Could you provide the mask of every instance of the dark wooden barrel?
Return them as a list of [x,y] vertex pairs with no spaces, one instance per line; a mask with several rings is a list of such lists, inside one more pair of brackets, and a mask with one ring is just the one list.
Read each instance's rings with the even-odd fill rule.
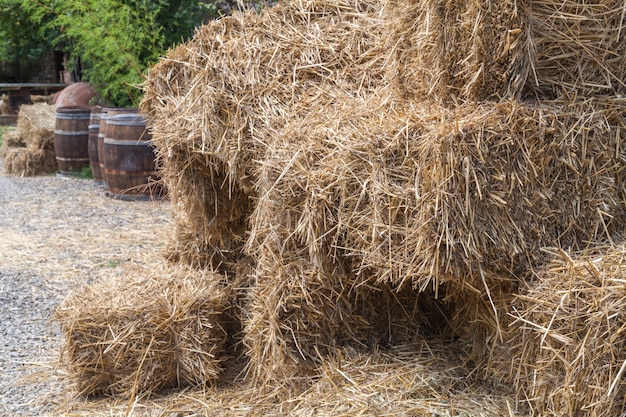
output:
[[102,159],[104,166],[103,172],[108,191],[107,196],[125,199],[153,199],[160,198],[162,193],[157,185],[158,177],[155,164],[155,154],[153,146],[150,141],[151,136],[147,128],[145,118],[137,114],[119,114],[109,115],[107,122],[106,135],[103,142],[103,150]]
[[105,176],[103,171],[104,167],[102,156],[104,151],[103,146],[107,128],[107,121],[109,117],[118,114],[136,114],[138,110],[137,108],[126,108],[106,107],[102,107],[100,114],[100,123],[97,142],[97,150],[99,157],[99,161],[101,169],[102,175],[102,180],[106,188],[107,185]]
[[88,147],[89,125],[91,114],[91,107],[87,106],[70,106],[57,108],[56,113],[54,137],[54,144],[57,163],[61,174],[68,175],[76,175],[80,173],[83,168],[89,167],[89,154]]
[[99,158],[98,147],[98,136],[100,128],[101,111],[101,107],[93,107],[91,110],[90,122],[88,128],[89,132],[88,137],[88,151],[90,164],[92,171],[95,184],[99,185],[103,184],[102,170]]

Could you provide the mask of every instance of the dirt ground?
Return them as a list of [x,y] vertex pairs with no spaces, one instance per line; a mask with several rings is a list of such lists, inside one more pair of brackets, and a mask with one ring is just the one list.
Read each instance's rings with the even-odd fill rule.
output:
[[95,186],[92,180],[53,176],[21,178],[0,173],[0,416],[55,416],[86,407],[93,410],[94,403],[87,404],[73,398],[73,388],[58,364],[61,341],[57,327],[50,317],[56,307],[70,291],[99,277],[114,273],[126,262],[148,264],[161,260],[167,237],[169,221],[168,202],[120,201],[107,197],[103,188]]

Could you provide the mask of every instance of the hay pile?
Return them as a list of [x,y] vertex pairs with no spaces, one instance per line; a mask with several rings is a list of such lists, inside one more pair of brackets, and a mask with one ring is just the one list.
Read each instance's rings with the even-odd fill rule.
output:
[[[298,345],[323,347],[333,340],[348,340],[371,323],[372,312],[391,311],[391,304],[375,306],[371,312],[365,311],[372,293],[363,294],[362,289],[371,287],[418,288],[422,293],[431,290],[448,301],[445,315],[458,336],[467,336],[476,347],[475,359],[481,359],[480,343],[472,338],[488,339],[488,333],[499,333],[499,318],[506,312],[505,300],[531,268],[547,260],[540,248],[554,244],[580,249],[591,241],[604,241],[621,232],[626,213],[623,204],[624,171],[622,165],[625,100],[621,99],[595,99],[573,105],[509,102],[496,105],[464,105],[450,111],[437,107],[395,114],[387,108],[360,106],[350,102],[310,110],[306,117],[289,123],[269,148],[259,169],[257,186],[260,194],[250,221],[250,237],[245,251],[257,260],[256,282],[246,337],[253,361],[262,370],[271,357],[285,365],[316,357]],[[417,293],[400,304],[424,306]],[[344,336],[336,329],[350,329]]]
[[4,134],[1,155],[4,159],[4,169],[7,174],[26,176],[31,176],[54,173],[58,170],[54,148],[54,128],[56,115],[54,106],[43,103],[24,105],[20,107],[17,120],[17,129]]
[[[526,285],[550,258],[544,247],[554,246],[577,250],[620,239],[626,219],[624,154],[626,101],[622,96],[623,64],[607,51],[621,51],[622,6],[610,1],[589,3],[524,1],[472,2],[394,0],[385,5],[376,1],[310,0],[280,4],[259,14],[240,12],[200,28],[192,40],[177,47],[149,72],[141,110],[147,114],[164,182],[172,200],[176,231],[169,257],[191,268],[216,270],[226,288],[223,298],[206,302],[211,315],[227,309],[225,298],[233,297],[239,325],[228,324],[229,337],[242,341],[249,361],[246,378],[269,391],[310,389],[339,346],[366,348],[412,342],[426,335],[458,340],[465,360],[482,369],[475,375],[495,375],[518,383],[520,402],[533,397],[530,406],[540,414],[576,415],[582,406],[562,391],[588,377],[606,386],[595,369],[573,370],[580,351],[544,350],[547,337],[538,341],[530,322],[546,327],[545,321],[566,306],[554,305],[553,270],[539,276],[527,294]],[[134,388],[150,391],[175,384],[171,371],[158,383],[138,385],[150,356],[153,326],[133,332],[138,352],[120,372],[122,382],[113,382],[108,372],[75,374],[86,392],[128,392]],[[616,405],[609,395],[591,389],[584,394],[585,405],[600,415]],[[599,355],[617,354],[610,371],[611,395],[624,395],[619,378],[622,357],[601,344]],[[94,351],[84,363],[75,355],[70,359],[93,371],[105,351]],[[512,306],[517,307],[521,324],[507,328]],[[99,321],[93,333],[99,337],[108,333],[108,319]],[[205,339],[222,350],[224,333]],[[588,295],[582,289],[569,294],[575,304]],[[578,340],[567,328],[557,342]],[[593,331],[609,334],[597,318]],[[570,323],[563,315],[563,325],[581,326],[575,315]],[[88,312],[84,323],[106,316]],[[152,304],[139,305],[133,311],[152,311]],[[118,323],[134,322],[128,314],[119,316]],[[93,385],[90,374],[106,381]],[[511,341],[515,349],[498,350]],[[561,355],[567,366],[556,369]],[[247,278],[232,282],[244,270]],[[579,341],[587,349],[588,336]]]
[[626,385],[623,378],[626,367],[626,339],[623,334],[626,327],[626,289],[623,270],[626,265],[626,249],[620,245],[569,254],[562,251],[554,253],[552,261],[538,271],[529,288],[521,292],[513,302],[512,323],[508,332],[509,343],[496,358],[494,369],[509,371],[507,376],[517,386],[519,399],[529,402],[539,416],[572,416],[585,415],[603,417],[623,415],[626,405]]
[[115,276],[100,280],[72,293],[55,312],[55,320],[60,322],[65,341],[62,357],[79,392],[84,395],[112,394],[130,398],[142,393],[148,394],[168,388],[186,386],[203,386],[214,383],[220,374],[226,336],[223,327],[227,292],[222,286],[222,276],[180,266],[163,265],[153,269],[136,266],[125,267]]
[[608,95],[623,94],[626,90],[626,63],[623,58],[626,53],[626,24],[624,2],[620,0],[595,0],[591,1],[557,0],[526,0],[531,38],[529,52],[532,57],[532,70],[529,75],[526,85],[527,93],[549,98],[561,97],[582,99],[592,95]]
[[504,271],[518,276],[546,259],[540,248],[558,243],[564,247],[580,248],[588,242],[606,239],[619,232],[625,218],[623,186],[626,179],[622,165],[626,104],[623,98],[596,98],[570,105],[556,102],[524,103],[514,101],[497,104],[467,104],[451,110],[439,107],[414,109],[394,114],[392,109],[357,105],[351,102],[310,110],[306,119],[290,122],[266,153],[257,184],[260,194],[251,222],[251,234],[248,251],[261,250],[266,245],[279,245],[284,251],[292,240],[299,243],[307,258],[319,265],[325,255],[336,266],[350,259],[350,267],[357,275],[374,276],[376,281],[427,288],[432,279],[457,280],[469,273],[479,278],[481,271]]

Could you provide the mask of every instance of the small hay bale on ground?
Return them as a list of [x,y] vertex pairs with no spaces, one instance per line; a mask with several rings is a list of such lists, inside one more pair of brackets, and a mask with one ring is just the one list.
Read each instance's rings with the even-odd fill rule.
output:
[[4,169],[7,174],[26,176],[31,176],[54,173],[58,170],[54,148],[54,128],[56,115],[54,106],[43,103],[24,105],[20,107],[17,120],[17,129],[4,135],[2,147],[2,156],[5,160]]
[[168,265],[149,270],[145,267],[125,268],[116,276],[101,280],[72,293],[55,312],[55,319],[60,323],[64,339],[62,359],[80,394],[88,396],[106,394],[130,397],[136,394],[149,394],[168,388],[191,385],[200,386],[213,383],[219,376],[226,336],[222,324],[226,301],[226,291],[221,288],[223,276],[184,267]]
[[54,133],[56,114],[56,106],[44,103],[39,103],[30,105],[24,105],[20,107],[17,120],[17,130],[22,136],[26,145],[32,149],[49,149],[54,150]]
[[626,283],[623,278],[626,265],[626,248],[621,245],[616,247],[598,248],[577,254],[555,251],[553,260],[537,273],[534,282],[517,296],[514,305],[513,323],[508,333],[505,346],[495,357],[494,365],[505,378],[514,382],[521,401],[528,401],[535,415],[561,417],[587,416],[610,417],[623,415],[626,405],[626,383],[623,378],[626,365]]
[[33,176],[57,172],[58,168],[54,150],[46,149],[33,149],[25,147],[3,147],[2,157],[4,158],[4,171],[8,174],[23,176]]

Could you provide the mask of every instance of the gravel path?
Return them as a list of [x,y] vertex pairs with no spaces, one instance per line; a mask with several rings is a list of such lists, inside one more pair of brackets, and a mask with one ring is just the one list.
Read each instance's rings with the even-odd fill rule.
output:
[[160,257],[167,239],[169,215],[167,202],[132,202],[116,200],[106,197],[103,188],[95,186],[91,180],[53,176],[22,178],[0,174],[0,416],[54,416],[59,408],[73,396],[72,388],[58,364],[61,343],[58,327],[50,318],[56,307],[71,290],[106,273],[127,261],[146,263]]

